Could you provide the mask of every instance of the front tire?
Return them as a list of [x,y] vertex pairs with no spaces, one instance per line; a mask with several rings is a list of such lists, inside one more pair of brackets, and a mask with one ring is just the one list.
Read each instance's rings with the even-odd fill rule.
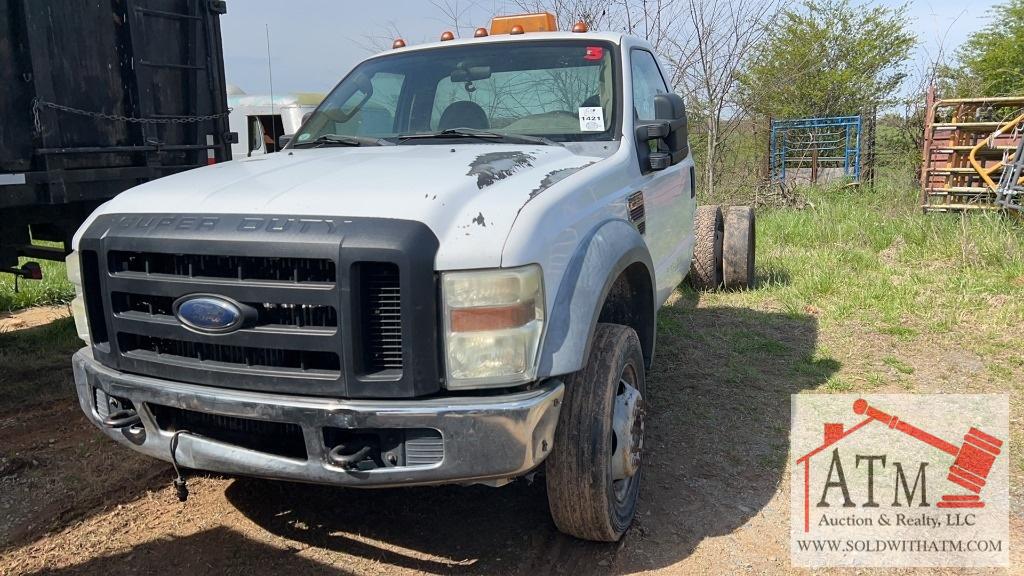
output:
[[549,507],[553,520],[560,531],[580,539],[611,542],[619,540],[628,528],[635,514],[641,478],[640,468],[644,429],[643,395],[645,391],[645,377],[643,357],[638,337],[631,327],[612,324],[597,324],[590,354],[582,370],[567,379],[565,396],[551,454],[546,462],[546,481]]

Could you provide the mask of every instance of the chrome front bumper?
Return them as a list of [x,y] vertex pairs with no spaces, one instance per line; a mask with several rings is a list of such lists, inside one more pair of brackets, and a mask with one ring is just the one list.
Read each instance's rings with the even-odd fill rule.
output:
[[[380,487],[443,484],[498,483],[532,471],[550,453],[564,390],[563,383],[551,379],[534,390],[501,396],[432,398],[420,400],[342,400],[240,391],[168,381],[122,373],[96,363],[89,348],[83,348],[73,356],[74,377],[81,406],[88,418],[108,436],[134,450],[169,462],[171,431],[161,430],[147,404],[155,404],[215,415],[292,424],[301,427],[307,454],[305,459],[285,457],[193,435],[181,434],[177,451],[178,463],[188,468],[235,474],[354,487]],[[444,449],[442,461],[428,466],[394,466],[362,471],[343,469],[328,463],[323,428],[368,429],[428,428],[440,431]],[[123,430],[105,426],[95,406],[96,388],[110,395],[133,401],[146,432],[141,443],[133,442]]]

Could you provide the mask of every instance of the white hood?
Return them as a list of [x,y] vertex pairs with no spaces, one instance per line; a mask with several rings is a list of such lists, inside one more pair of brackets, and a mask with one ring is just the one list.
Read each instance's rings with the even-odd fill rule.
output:
[[500,265],[502,246],[520,208],[534,195],[600,158],[576,155],[562,146],[463,144],[455,145],[433,144],[298,150],[239,160],[193,170],[146,183],[123,193],[101,206],[80,229],[79,234],[99,215],[129,213],[285,215],[392,218],[420,221],[428,225],[439,239],[441,247],[435,263],[437,269],[491,267]]

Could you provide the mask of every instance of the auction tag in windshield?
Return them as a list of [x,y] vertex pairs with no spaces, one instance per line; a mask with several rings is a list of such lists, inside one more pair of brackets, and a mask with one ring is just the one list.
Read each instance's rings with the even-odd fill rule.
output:
[[581,132],[600,132],[605,130],[603,107],[579,107],[578,112]]

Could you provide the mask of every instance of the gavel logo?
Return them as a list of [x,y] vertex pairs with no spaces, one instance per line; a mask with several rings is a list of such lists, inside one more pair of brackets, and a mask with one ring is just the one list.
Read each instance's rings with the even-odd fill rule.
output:
[[954,462],[949,469],[948,480],[974,493],[973,495],[945,495],[935,506],[942,508],[983,508],[985,504],[980,499],[980,493],[985,484],[996,458],[1001,452],[1002,441],[973,427],[965,434],[963,444],[959,447],[871,406],[863,399],[857,399],[852,406],[855,414],[861,414],[886,425],[890,428],[904,433],[954,457]]

